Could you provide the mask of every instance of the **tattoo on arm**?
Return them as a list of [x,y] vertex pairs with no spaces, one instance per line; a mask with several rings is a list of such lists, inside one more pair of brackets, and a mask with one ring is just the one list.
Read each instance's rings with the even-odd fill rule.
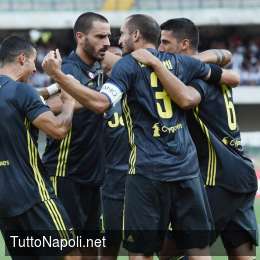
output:
[[214,49],[214,52],[217,57],[217,62],[215,62],[219,65],[220,65],[224,62],[225,58],[225,55],[223,51],[221,50]]

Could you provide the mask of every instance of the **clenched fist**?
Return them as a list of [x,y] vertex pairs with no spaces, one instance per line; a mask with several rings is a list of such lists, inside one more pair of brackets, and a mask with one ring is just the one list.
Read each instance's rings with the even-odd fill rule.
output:
[[51,77],[55,76],[56,73],[61,70],[61,67],[62,59],[60,55],[60,53],[58,49],[54,50],[56,51],[50,51],[45,57],[42,63],[42,66],[45,72]]

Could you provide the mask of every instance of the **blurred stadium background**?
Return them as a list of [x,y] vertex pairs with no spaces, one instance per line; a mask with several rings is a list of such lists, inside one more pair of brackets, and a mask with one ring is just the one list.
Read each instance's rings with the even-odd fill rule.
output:
[[[35,87],[41,87],[50,84],[50,79],[42,72],[40,64],[44,56],[50,49],[59,48],[63,55],[67,55],[74,47],[72,28],[74,22],[80,13],[87,11],[99,12],[106,16],[111,24],[113,37],[118,37],[120,25],[127,16],[134,13],[144,13],[152,15],[160,24],[170,18],[183,17],[189,18],[199,25],[201,38],[200,43],[200,50],[211,48],[228,48],[233,54],[233,59],[229,67],[238,71],[241,76],[241,85],[234,90],[234,97],[238,119],[242,135],[242,140],[250,157],[254,162],[260,183],[260,60],[260,0],[0,0],[0,40],[10,34],[18,34],[30,39],[37,46],[38,52],[37,65],[38,71],[31,80]],[[256,198],[256,205],[258,222],[260,223],[260,198]],[[0,259],[10,259],[4,256],[4,246],[2,242]],[[257,196],[260,197],[260,189]],[[258,249],[259,259],[260,254]]]

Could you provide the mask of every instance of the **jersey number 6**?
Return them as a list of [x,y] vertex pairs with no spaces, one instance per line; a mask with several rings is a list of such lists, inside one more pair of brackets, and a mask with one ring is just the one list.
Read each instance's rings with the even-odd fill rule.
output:
[[227,85],[222,84],[224,85],[221,85],[222,91],[223,94],[226,107],[227,114],[228,124],[229,127],[232,131],[237,129],[237,125],[236,116],[234,105],[232,100],[232,96],[230,91]]

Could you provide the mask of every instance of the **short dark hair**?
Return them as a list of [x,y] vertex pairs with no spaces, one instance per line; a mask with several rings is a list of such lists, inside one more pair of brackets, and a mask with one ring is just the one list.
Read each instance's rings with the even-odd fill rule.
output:
[[92,27],[94,21],[99,21],[103,22],[108,23],[108,20],[103,16],[99,14],[92,12],[85,12],[78,17],[74,25],[73,31],[75,39],[76,39],[76,33],[78,32],[87,33]]
[[186,39],[190,40],[192,49],[197,50],[198,50],[199,40],[199,33],[198,29],[194,23],[190,20],[186,18],[175,18],[177,19],[172,19],[168,20],[162,24],[161,25],[161,30],[164,30],[171,31],[174,36],[177,40],[181,40]]
[[129,31],[130,32],[134,32],[135,30],[139,30],[143,38],[146,42],[154,44],[157,46],[159,42],[160,36],[160,27],[158,23],[150,16],[142,14],[135,14],[128,17],[127,20],[126,24]]
[[34,47],[30,42],[18,36],[14,35],[5,38],[2,42],[0,48],[0,66],[4,66],[5,64],[14,62],[17,56],[18,56],[22,53],[24,53],[26,57],[28,57],[33,53]]

